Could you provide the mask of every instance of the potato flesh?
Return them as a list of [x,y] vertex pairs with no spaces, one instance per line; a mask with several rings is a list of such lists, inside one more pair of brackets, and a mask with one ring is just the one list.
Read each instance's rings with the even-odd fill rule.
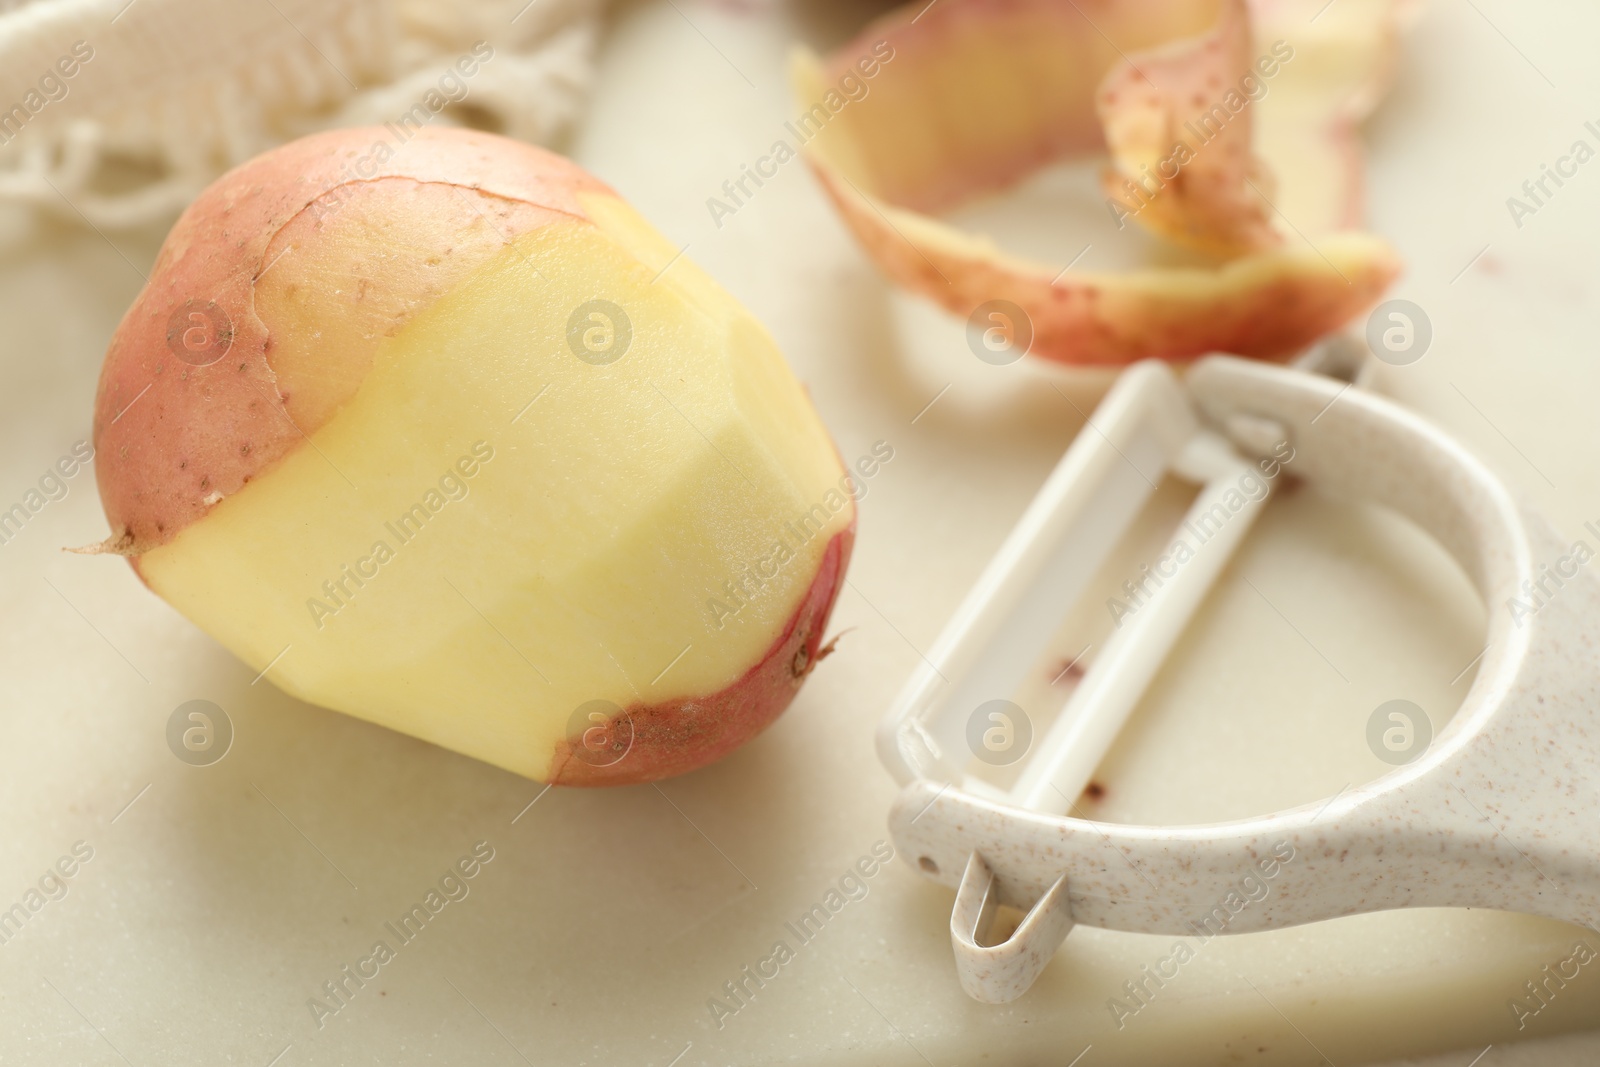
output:
[[[808,588],[829,538],[854,520],[848,499],[810,538],[797,538],[789,526],[836,488],[843,472],[826,432],[764,330],[686,260],[652,283],[665,242],[618,200],[595,195],[596,226],[577,220],[557,222],[523,236],[377,347],[371,371],[356,393],[308,442],[139,563],[151,587],[251,666],[292,694],[411,734],[528,776],[543,777],[577,707],[598,698],[626,707],[718,692],[750,669],[776,639]],[[598,296],[626,309],[634,335],[622,359],[601,367],[578,360],[567,344],[570,311]],[[493,449],[458,500],[448,500],[403,544],[393,524],[481,441]],[[756,561],[771,559],[779,541],[794,555],[732,615],[711,608],[712,598],[734,608],[722,585]],[[394,554],[358,587],[346,577],[341,607],[324,591],[380,543]],[[312,599],[339,610],[314,613]]]

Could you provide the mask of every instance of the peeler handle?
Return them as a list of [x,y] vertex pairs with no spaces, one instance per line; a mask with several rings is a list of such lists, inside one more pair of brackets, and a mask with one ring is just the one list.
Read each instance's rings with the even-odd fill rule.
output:
[[[889,816],[897,850],[929,878],[959,886],[951,934],[962,985],[977,1000],[1003,1003],[1021,994],[1074,924],[1200,938],[1275,929],[1366,912],[1423,907],[1494,907],[1600,928],[1600,824],[1592,815],[1600,788],[1600,699],[1595,650],[1600,648],[1600,579],[1578,568],[1591,557],[1525,508],[1502,482],[1450,437],[1392,402],[1315,374],[1225,357],[1198,361],[1180,385],[1164,367],[1145,365],[1124,373],[1081,434],[886,719],[879,745],[904,787]],[[1060,558],[1080,562],[1119,534],[1128,494],[1096,495],[1102,482],[1138,495],[1151,466],[1176,470],[1189,443],[1208,431],[1249,453],[1264,440],[1291,441],[1299,474],[1333,495],[1386,507],[1432,537],[1459,566],[1488,609],[1488,636],[1461,706],[1430,746],[1412,762],[1320,802],[1230,822],[1159,827],[1067,818],[1036,797],[983,788],[946,754],[962,752],[973,707],[1013,686],[1014,662],[987,652],[1021,649],[1050,605],[1059,608],[1080,585],[1051,569]],[[989,937],[999,905],[1028,911],[1022,925],[998,945]],[[1076,741],[1054,749],[1092,763],[1101,748]]]
[[951,934],[958,976],[964,990],[974,999],[987,1003],[1007,1003],[1023,995],[1048,963],[1074,925],[1068,897],[1066,875],[1062,875],[1035,904],[1010,936],[999,944],[984,944],[993,927],[997,904],[994,872],[977,852],[970,853],[951,914]]

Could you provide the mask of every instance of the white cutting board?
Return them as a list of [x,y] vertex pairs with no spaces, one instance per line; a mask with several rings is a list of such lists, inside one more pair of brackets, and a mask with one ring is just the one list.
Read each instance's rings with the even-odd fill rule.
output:
[[[896,450],[864,500],[857,555],[834,623],[849,632],[776,727],[721,766],[656,788],[548,793],[498,770],[279,695],[144,590],[121,561],[59,554],[106,531],[87,471],[0,551],[0,818],[0,909],[7,908],[80,841],[94,853],[0,950],[0,1063],[563,1064],[1051,1064],[1107,1064],[1356,1063],[1441,1051],[1443,1064],[1513,1064],[1594,1062],[1600,1040],[1572,1038],[1513,1052],[1502,1045],[1600,1025],[1600,981],[1586,970],[1519,1033],[1506,1002],[1580,935],[1561,925],[1503,914],[1431,911],[1371,916],[1212,943],[1119,1031],[1105,1003],[1172,939],[1078,929],[1032,992],[1010,1007],[978,1006],[958,991],[947,946],[950,894],[894,862],[804,946],[786,929],[882,838],[892,787],[871,750],[875,721],[1081,424],[1062,392],[1087,411],[1105,377],[977,362],[956,323],[889,292],[843,232],[800,163],[790,164],[719,230],[704,201],[772,144],[792,110],[781,71],[787,41],[836,42],[863,16],[849,2],[785,9],[650,1],[618,12],[590,121],[572,149],[770,325],[849,458],[886,439]],[[1574,538],[1600,511],[1594,412],[1600,381],[1594,353],[1600,162],[1589,166],[1519,230],[1503,202],[1600,117],[1594,8],[1528,10],[1500,0],[1437,0],[1412,37],[1394,97],[1371,127],[1374,226],[1397,242],[1411,268],[1394,292],[1425,307],[1436,331],[1430,354],[1379,385],[1458,435]],[[1324,797],[1385,770],[1364,743],[1366,717],[1385,699],[1409,698],[1442,722],[1463,691],[1485,611],[1435,549],[1382,515],[1343,509],[1307,490],[1274,504],[1103,769],[1104,818],[1177,822],[1239,817]],[[106,339],[157,249],[160,233],[103,236],[9,217],[0,220],[0,507],[9,506],[88,430],[93,385]],[[477,841],[494,848],[463,900],[450,904],[320,1028],[306,1002],[373,945]],[[223,761],[200,769],[174,759],[164,736],[169,715],[191,698],[224,707],[237,734]],[[1073,220],[1069,175],[973,213],[1004,239],[1040,241],[1039,211]],[[717,1027],[706,1004],[782,938],[798,951],[756,997]],[[1070,229],[1041,248],[1066,260],[1089,239]],[[1082,266],[1109,266],[1118,251],[1104,247]],[[1242,582],[1266,591],[1292,628]]]

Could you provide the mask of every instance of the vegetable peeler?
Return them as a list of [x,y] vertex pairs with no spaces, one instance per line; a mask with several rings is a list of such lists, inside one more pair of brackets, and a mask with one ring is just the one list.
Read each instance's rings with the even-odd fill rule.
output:
[[[897,848],[926,877],[956,889],[950,930],[960,983],[979,1002],[1006,1003],[1024,994],[1076,924],[1170,935],[1276,929],[1359,913],[1413,907],[1475,907],[1525,912],[1591,927],[1600,915],[1600,687],[1600,582],[1570,563],[1571,547],[1462,447],[1404,407],[1359,388],[1349,345],[1337,346],[1346,378],[1222,355],[1201,359],[1181,378],[1157,360],[1134,364],[1116,381],[894,703],[877,734],[880,758],[902,785],[888,821]],[[1454,557],[1488,608],[1489,633],[1464,704],[1419,759],[1321,802],[1236,821],[1178,827],[1088,821],[1068,814],[1184,627],[1271,494],[1247,501],[1223,524],[1214,519],[1243,474],[1262,467],[1287,442],[1297,474],[1339,496],[1368,499],[1411,520]],[[1123,617],[1053,721],[1022,758],[1015,783],[1004,790],[969,772],[974,718],[985,707],[1003,708],[1114,545],[1167,474],[1200,486],[1184,525],[1212,521],[1215,531],[1171,576],[1141,586],[1140,609]],[[992,936],[1000,905],[1026,913],[1009,937]],[[1271,896],[1235,909],[1251,878],[1273,880]]]

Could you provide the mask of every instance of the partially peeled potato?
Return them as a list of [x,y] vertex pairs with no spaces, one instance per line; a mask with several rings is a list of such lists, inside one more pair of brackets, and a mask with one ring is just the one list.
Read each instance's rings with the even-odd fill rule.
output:
[[100,380],[94,420],[97,478],[112,533],[104,548],[126,556],[145,583],[267,679],[293,694],[547,782],[597,784],[648,781],[707,765],[756,735],[788,705],[823,651],[823,632],[850,559],[859,486],[766,330],[603,183],[551,152],[478,132],[424,128],[396,146],[389,130],[339,130],[296,141],[240,166],[209,187],[173,227],[146,285],[114,334]]

